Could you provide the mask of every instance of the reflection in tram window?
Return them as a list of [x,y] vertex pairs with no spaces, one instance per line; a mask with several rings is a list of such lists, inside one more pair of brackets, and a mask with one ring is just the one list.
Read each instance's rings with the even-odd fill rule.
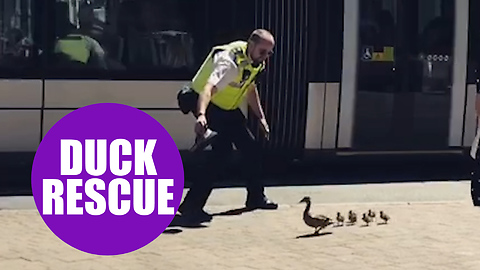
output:
[[[110,70],[135,69],[189,69],[193,70],[195,64],[193,54],[193,38],[187,29],[185,16],[181,9],[180,1],[169,0],[91,0],[63,1],[57,0],[57,12],[56,16],[57,38],[64,44],[60,45],[56,44],[56,55],[72,62],[72,66],[83,66],[89,68],[106,68]],[[93,53],[93,59],[86,57]]]
[[393,0],[374,1],[366,0],[362,0],[360,5],[361,9],[360,24],[360,43],[364,46],[382,47],[387,46],[393,46],[395,41],[394,28],[396,23],[395,19],[394,8],[392,4]]
[[26,0],[22,1],[18,0],[2,0],[0,3],[0,68],[17,69],[29,68],[35,65],[35,52],[33,38],[32,11],[34,11],[32,4],[33,0]]
[[437,93],[448,93],[451,87],[452,77],[454,26],[454,8],[447,5],[453,3],[453,1],[445,1],[437,0],[434,9],[423,1],[419,1],[419,11],[424,15],[420,16],[422,20],[419,26],[420,49],[419,56],[422,66],[422,77],[423,79],[422,92]]
[[359,91],[380,92],[390,92],[394,91],[393,80],[394,82],[394,64],[395,60],[396,28],[397,21],[396,16],[396,0],[360,0],[360,26],[359,30],[360,36],[359,43],[360,63],[358,81]]
[[407,1],[395,0],[360,0],[359,50],[357,78],[357,89],[355,99],[355,119],[353,145],[358,149],[398,150],[413,149],[436,149],[446,147],[448,144],[452,80],[455,0],[411,0]]
[[[423,83],[422,87],[409,89],[413,92],[419,91],[426,92],[447,92],[451,87],[451,68],[453,61],[453,47],[454,23],[453,1],[444,0],[418,1],[407,4],[394,0],[360,0],[360,38],[359,43],[360,73],[358,79],[360,91],[387,92],[395,91],[393,83],[395,76],[395,72],[401,72],[400,62],[404,61],[411,62],[413,76],[417,76]],[[398,8],[408,9],[412,17],[402,19],[407,21],[399,23],[397,19]],[[418,22],[415,22],[413,15],[417,17]]]
[[95,20],[93,4],[91,1],[57,1],[55,8],[55,30],[56,38],[54,46],[54,58],[52,62],[58,67],[65,68],[80,68],[107,69],[107,51],[104,44],[102,45],[99,41],[98,36],[95,35]]
[[126,70],[125,76],[134,78],[148,74],[168,79],[189,79],[203,61],[205,56],[213,46],[239,39],[245,40],[255,26],[255,1],[251,0],[105,0],[56,0],[57,12],[55,16],[56,34],[57,38],[54,48],[55,62],[57,66],[91,69],[105,69],[111,71]]
[[133,0],[131,1],[121,1],[118,12],[118,30],[120,35],[124,42],[125,52],[122,56],[122,62],[131,67],[145,68],[182,69],[194,69],[193,42],[192,34],[188,30],[188,25],[186,14],[182,10],[181,1],[173,0]]

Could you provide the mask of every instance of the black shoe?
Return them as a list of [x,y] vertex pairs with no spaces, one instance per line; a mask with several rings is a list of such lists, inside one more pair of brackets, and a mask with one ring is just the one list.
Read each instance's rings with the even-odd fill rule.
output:
[[195,140],[195,144],[190,148],[190,151],[193,152],[201,151],[211,144],[218,134],[218,133],[209,129],[207,129],[207,130],[204,135],[204,136],[197,137]]
[[251,210],[256,209],[275,210],[278,208],[278,204],[272,201],[271,201],[265,197],[261,198],[263,199],[255,200],[247,200],[246,205],[247,208]]
[[474,206],[476,207],[480,206],[480,179],[478,179],[478,177],[476,173],[472,173],[471,188],[471,198]]
[[194,224],[199,224],[205,222],[209,222],[212,220],[212,216],[204,211],[202,210],[199,210],[195,211],[186,211],[182,213],[181,214],[181,220],[189,224],[196,223]]
[[479,195],[477,190],[476,192],[476,190],[472,188],[471,191],[471,198],[474,206],[476,207],[480,206],[480,193]]

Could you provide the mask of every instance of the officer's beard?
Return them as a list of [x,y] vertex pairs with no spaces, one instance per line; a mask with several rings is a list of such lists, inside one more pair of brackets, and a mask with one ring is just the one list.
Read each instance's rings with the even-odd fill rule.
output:
[[261,59],[255,59],[251,57],[250,58],[252,61],[252,66],[256,67],[261,64],[262,60],[261,62]]
[[255,48],[255,45],[251,45],[251,43],[247,45],[247,50],[248,56],[251,60],[252,62],[252,66],[257,67],[259,64],[260,66],[261,61],[259,59],[255,59],[251,56],[252,52]]
[[253,60],[252,62],[252,66],[254,67],[258,67],[259,66],[261,62],[257,60]]

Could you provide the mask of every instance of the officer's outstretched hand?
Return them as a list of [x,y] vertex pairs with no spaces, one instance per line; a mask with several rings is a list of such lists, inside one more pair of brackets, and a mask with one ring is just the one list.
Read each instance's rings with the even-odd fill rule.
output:
[[195,133],[200,136],[203,136],[207,128],[207,121],[205,116],[204,115],[200,115],[197,119],[195,126]]
[[260,120],[262,131],[266,139],[269,140],[270,130],[267,122],[266,119],[260,119]]

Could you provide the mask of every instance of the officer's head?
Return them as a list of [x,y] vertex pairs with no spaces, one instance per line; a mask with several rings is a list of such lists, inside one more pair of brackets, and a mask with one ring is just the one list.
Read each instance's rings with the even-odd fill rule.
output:
[[253,31],[248,40],[248,54],[252,61],[256,64],[260,63],[264,61],[273,54],[273,49],[275,45],[275,41],[273,35],[268,31],[264,29],[257,29]]

